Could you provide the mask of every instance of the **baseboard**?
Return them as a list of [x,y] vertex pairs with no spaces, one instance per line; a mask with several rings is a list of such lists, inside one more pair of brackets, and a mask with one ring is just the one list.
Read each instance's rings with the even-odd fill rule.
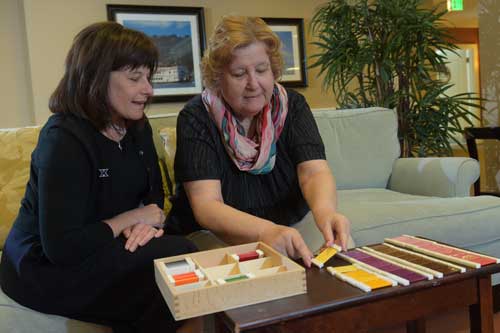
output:
[[499,284],[492,286],[493,300],[493,312],[495,313],[500,312],[500,284]]

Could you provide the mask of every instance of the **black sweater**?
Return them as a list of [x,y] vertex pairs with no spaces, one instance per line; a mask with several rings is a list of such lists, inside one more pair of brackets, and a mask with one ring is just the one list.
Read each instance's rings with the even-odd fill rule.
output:
[[184,189],[180,186],[183,182],[207,179],[220,179],[224,203],[244,212],[267,219],[279,224],[288,225],[296,223],[310,210],[302,195],[298,182],[297,165],[304,161],[316,159],[325,159],[324,146],[311,111],[304,97],[298,93],[288,89],[288,112],[284,127],[277,143],[276,163],[272,171],[266,174],[256,175],[241,171],[236,167],[226,151],[217,127],[210,117],[200,97],[196,97],[189,102],[179,114],[177,125],[177,147],[175,160],[176,196],[172,199],[173,205],[167,225],[169,231],[173,233],[188,233],[200,228],[194,217]]
[[[124,240],[114,238],[112,230],[103,220],[138,207],[141,202],[145,204],[155,203],[163,207],[163,193],[156,152],[153,144],[151,127],[147,121],[130,129],[120,143],[123,149],[119,149],[118,144],[102,135],[89,121],[71,115],[56,114],[51,116],[41,131],[38,143],[32,155],[30,176],[18,215],[6,241],[0,265],[0,284],[5,293],[20,303],[41,311],[58,314],[74,312],[93,300],[118,276],[131,269],[128,261],[121,258],[142,260],[141,254],[133,256],[123,249]],[[146,257],[148,266],[152,268],[151,261]]]
[[[71,115],[57,114],[51,117],[41,131],[37,146],[32,155],[30,177],[22,204],[14,227],[39,237],[45,254],[54,264],[69,265],[82,260],[113,239],[112,230],[103,220],[137,207],[142,200],[146,204],[153,202],[163,208],[163,194],[157,161],[157,156],[153,145],[150,125],[146,122],[143,129],[131,128],[123,140],[124,152],[106,146],[117,144],[106,138],[87,121]],[[134,155],[139,157],[135,162],[135,168],[141,170],[138,160],[144,163],[142,178],[132,177],[121,169],[134,162]],[[122,164],[109,156],[111,152],[116,151],[116,157],[123,155]],[[128,196],[122,192],[130,187],[136,191]],[[125,178],[117,178],[120,172]],[[114,168],[110,168],[110,164],[117,164]],[[126,179],[127,183],[120,182]]]

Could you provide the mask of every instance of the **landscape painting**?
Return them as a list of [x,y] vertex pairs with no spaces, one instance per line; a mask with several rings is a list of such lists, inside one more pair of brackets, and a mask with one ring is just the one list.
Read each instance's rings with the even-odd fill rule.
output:
[[110,13],[110,6],[112,11],[111,18],[128,28],[141,31],[151,37],[159,51],[159,59],[157,71],[152,78],[154,93],[154,102],[186,100],[202,91],[202,82],[200,68],[201,57],[204,47],[204,36],[203,29],[202,8],[184,7],[127,6],[115,5],[108,5],[108,17]]
[[307,83],[306,60],[304,44],[303,19],[299,18],[262,18],[269,26],[274,33],[280,38],[282,45],[282,52],[284,63],[283,73],[279,81],[282,85],[290,87],[306,87]]
[[298,45],[294,45],[293,32],[291,31],[282,30],[280,31],[276,30],[275,32],[281,40],[282,44],[282,51],[284,63],[283,76],[290,78],[291,77],[298,79],[300,78],[299,67],[295,65],[299,62],[299,58]]

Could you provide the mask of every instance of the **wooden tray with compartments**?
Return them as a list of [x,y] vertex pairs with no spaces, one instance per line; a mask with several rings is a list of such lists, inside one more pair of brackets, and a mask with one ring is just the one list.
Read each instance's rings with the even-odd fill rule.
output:
[[158,259],[154,261],[156,282],[172,314],[176,320],[180,320],[230,309],[243,306],[300,294],[307,292],[305,269],[301,266],[262,242],[252,243]]

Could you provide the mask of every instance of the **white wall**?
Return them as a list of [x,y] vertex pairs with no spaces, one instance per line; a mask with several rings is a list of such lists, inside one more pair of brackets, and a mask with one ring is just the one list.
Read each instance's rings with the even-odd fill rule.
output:
[[500,2],[493,0],[479,0],[479,49],[481,65],[481,86],[482,96],[488,100],[484,105],[486,110],[483,114],[483,121],[484,125],[497,126],[500,124],[500,114],[498,109],[500,104]]
[[[219,18],[228,13],[266,17],[304,17],[307,35],[309,21],[316,8],[326,0],[275,0],[271,2],[267,0],[174,0],[167,1],[159,0],[0,0],[1,25],[2,23],[0,46],[2,56],[0,60],[0,71],[7,74],[8,80],[3,80],[0,91],[6,94],[3,99],[7,104],[0,118],[0,128],[44,123],[50,113],[47,106],[50,95],[55,88],[63,73],[64,60],[75,34],[90,23],[106,20],[106,3],[145,5],[181,6],[205,7],[205,29],[208,37]],[[309,70],[309,88],[297,89],[305,95],[312,107],[332,107],[336,105],[332,93],[322,91],[321,80],[316,78],[317,70]],[[150,107],[149,114],[154,114],[179,111],[184,102],[155,104]],[[305,53],[310,56],[314,50],[309,43]],[[6,44],[10,48],[4,55]],[[306,41],[311,42],[310,36],[306,36]],[[10,49],[11,44],[15,46],[16,50]]]
[[[306,55],[311,56],[316,50],[310,43],[313,39],[309,34],[308,24],[315,10],[327,0],[216,0],[112,0],[0,0],[0,72],[2,76],[0,83],[0,94],[3,104],[0,128],[21,126],[35,124],[42,124],[50,114],[47,107],[48,99],[62,75],[64,59],[75,34],[86,25],[97,21],[106,20],[106,3],[145,5],[182,6],[205,7],[205,29],[208,37],[217,21],[222,15],[231,13],[247,15],[274,17],[301,17],[305,19],[306,37]],[[481,84],[484,97],[494,97],[488,107],[493,113],[498,109],[499,89],[497,89],[500,63],[497,54],[500,54],[498,38],[499,24],[499,5],[493,0],[481,0],[480,7],[485,9],[479,16],[480,34]],[[308,70],[309,88],[297,89],[303,93],[313,108],[324,108],[337,106],[333,94],[322,90],[322,78],[316,78],[317,70]],[[451,13],[444,16],[451,25],[457,27],[474,27],[478,25],[477,14],[477,0],[465,1],[466,11],[459,13]],[[152,105],[148,113],[153,114],[179,111],[184,103],[162,103]],[[427,7],[446,2],[443,0],[427,0],[423,2]],[[498,123],[498,111],[493,118],[493,122]]]
[[[442,18],[446,21],[445,24],[452,27],[467,28],[478,28],[478,0],[463,0],[464,6],[463,11],[455,11],[446,13]],[[423,3],[426,8],[432,8],[437,6],[440,10],[442,9],[446,9],[447,4],[447,0],[423,0]]]
[[33,100],[33,95],[31,90],[31,86],[26,35],[24,20],[23,2],[19,0],[0,0],[0,71],[1,75],[0,84],[0,98],[2,102],[2,107],[0,121],[0,127],[17,127],[32,124],[34,123]]

